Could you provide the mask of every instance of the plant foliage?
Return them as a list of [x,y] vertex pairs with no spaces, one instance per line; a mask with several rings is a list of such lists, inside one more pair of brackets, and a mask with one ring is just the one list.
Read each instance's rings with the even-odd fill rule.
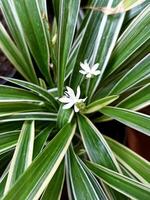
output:
[[4,200],[60,200],[63,188],[67,187],[67,195],[69,199],[84,200],[122,200],[127,199],[150,200],[150,164],[145,160],[114,140],[104,136],[97,127],[97,125],[103,126],[104,121],[116,120],[150,137],[150,116],[142,113],[138,110],[150,105],[150,56],[147,51],[150,39],[150,4],[146,1],[131,1],[109,0],[89,0],[85,7],[81,6],[81,0],[53,0],[51,9],[45,0],[0,0],[0,8],[7,24],[9,31],[0,22],[0,47],[9,60],[20,74],[19,78],[0,77],[6,81],[6,85],[0,85],[0,168],[1,172],[0,185],[0,198]]

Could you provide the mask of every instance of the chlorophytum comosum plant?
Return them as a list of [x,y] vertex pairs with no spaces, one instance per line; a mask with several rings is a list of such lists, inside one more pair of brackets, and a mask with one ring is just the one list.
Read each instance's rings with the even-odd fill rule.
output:
[[[81,6],[81,0],[53,0],[51,9],[45,0],[0,0],[0,7],[10,32],[0,23],[0,47],[9,60],[20,74],[19,78],[0,77],[7,82],[0,85],[0,168],[1,172],[0,187],[0,198],[4,200],[56,200],[61,198],[63,188],[67,188],[67,195],[69,199],[84,200],[118,200],[127,199],[150,200],[150,163],[114,140],[106,136],[98,130],[97,125],[101,126],[108,121],[116,120],[150,137],[150,117],[146,114],[142,114],[139,110],[150,104],[150,57],[148,53],[150,34],[150,6],[148,1],[89,0],[86,7]],[[53,10],[54,14],[49,18],[49,10]]]

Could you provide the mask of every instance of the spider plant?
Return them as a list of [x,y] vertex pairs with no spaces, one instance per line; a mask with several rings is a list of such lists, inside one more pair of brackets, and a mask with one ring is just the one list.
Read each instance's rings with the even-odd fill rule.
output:
[[[0,85],[0,168],[1,172],[0,187],[0,198],[4,200],[57,200],[61,198],[64,187],[67,192],[66,198],[79,200],[114,200],[131,199],[148,200],[150,196],[150,163],[118,142],[104,135],[96,126],[103,126],[107,121],[116,120],[150,137],[150,117],[138,111],[150,104],[150,56],[148,52],[150,33],[150,4],[146,1],[137,5],[136,1],[129,1],[109,0],[88,0],[87,8],[82,6],[80,0],[53,0],[51,9],[44,0],[0,0],[0,7],[8,27],[8,33],[1,22],[0,27],[0,47],[9,60],[20,74],[19,78],[0,77],[7,82]],[[53,10],[54,14],[49,20],[48,10]],[[123,9],[115,11],[120,2]],[[133,4],[138,6],[133,8]]]

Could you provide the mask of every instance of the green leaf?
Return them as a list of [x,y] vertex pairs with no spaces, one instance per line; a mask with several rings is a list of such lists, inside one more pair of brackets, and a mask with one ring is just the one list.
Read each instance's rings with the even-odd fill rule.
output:
[[18,138],[20,131],[18,130],[13,130],[15,131],[11,131],[0,133],[0,154],[2,154],[15,148]]
[[[86,59],[90,60],[92,53],[97,41],[96,42],[96,38],[101,27],[100,25],[102,21],[103,14],[101,13],[97,13],[93,11],[88,11],[85,16],[80,28],[79,32],[78,39],[80,42],[79,46],[78,44],[78,49],[76,52],[76,60],[75,65],[72,66],[73,71],[72,74],[70,84],[71,88],[76,89],[78,85],[82,82],[83,76],[79,73],[80,67],[80,62],[84,62],[85,58]],[[97,5],[104,6],[102,5],[107,5],[107,0],[99,1],[95,0],[91,0],[87,3],[92,3],[93,5],[93,6]]]
[[42,152],[43,149],[46,144],[46,142],[49,136],[52,131],[53,127],[51,123],[50,125],[45,128],[41,131],[40,132],[35,138],[34,145],[34,150],[33,155],[34,159],[40,152]]
[[5,185],[6,185],[7,177],[8,173],[9,165],[8,165],[1,177],[0,180],[0,197],[1,199],[4,193]]
[[65,176],[64,163],[65,162],[62,162],[54,175],[48,186],[43,194],[42,198],[40,199],[43,200],[60,200],[63,186]]
[[147,84],[143,86],[143,87],[136,91],[132,94],[130,95],[122,101],[116,106],[120,107],[134,110],[139,110],[150,105],[150,84]]
[[110,95],[116,94],[120,94],[124,92],[132,87],[139,82],[140,82],[148,77],[150,77],[150,66],[149,68],[150,62],[150,54],[145,57],[138,63],[129,71],[122,77],[112,89],[109,94]]
[[70,122],[74,115],[74,111],[71,109],[64,110],[62,106],[61,105],[58,112],[57,123],[58,128],[62,128],[66,123]]
[[137,154],[128,148],[123,145],[122,145],[114,140],[110,138],[105,136],[105,138],[109,145],[112,150],[115,154],[120,163],[131,172],[134,176],[144,183],[146,183],[150,182],[150,163],[148,161],[141,157]]
[[[55,58],[56,56],[54,50],[54,48],[52,42],[53,37],[52,32],[50,29],[51,29],[51,28],[48,17],[48,13],[47,2],[45,1],[37,0],[37,2],[39,6],[41,14],[41,16],[44,26],[46,34],[48,45],[51,58],[51,64],[52,62],[55,66],[56,64],[56,58]],[[50,77],[52,86],[54,86],[54,84],[52,78],[53,77]]]
[[[78,122],[79,128],[83,141],[85,148],[90,159],[90,160],[94,162],[102,165],[115,171],[117,171],[121,172],[121,171],[117,162],[112,152],[107,143],[102,135],[92,123],[89,119],[84,116],[79,115],[78,118]],[[110,191],[112,198],[117,199],[124,199],[124,197],[120,194],[110,189]]]
[[3,134],[5,132],[13,131],[17,130],[21,130],[22,125],[23,124],[18,122],[18,123],[11,122],[9,123],[1,123],[0,128],[1,126],[0,131],[0,135],[2,133]]
[[99,200],[99,197],[95,190],[95,188],[93,187],[91,182],[79,161],[79,160],[73,151],[74,150],[70,150],[68,153],[68,157],[67,155],[68,161],[69,173],[70,181],[74,198],[75,199],[81,200],[85,199],[92,200]]
[[126,11],[132,9],[134,7],[135,7],[140,4],[143,3],[144,0],[129,0],[131,1],[126,0],[122,0],[123,5]]
[[18,15],[26,38],[27,43],[34,58],[40,70],[44,76],[47,81],[49,82],[50,78],[48,63],[49,61],[49,54],[46,35],[44,28],[44,25],[42,20],[40,10],[37,1],[23,0],[15,0],[14,2],[16,9]]
[[89,163],[88,161],[87,165],[96,176],[102,179],[103,179],[104,182],[116,190],[122,193],[132,199],[141,200],[148,200],[150,195],[150,187],[145,185],[141,183],[131,179],[118,173],[111,170],[100,165],[95,164],[93,163]]
[[73,68],[75,65],[79,49],[82,39],[83,39],[84,31],[82,31],[77,37],[74,42],[71,48],[70,54],[68,60],[66,68],[65,79],[66,80],[71,74],[73,70]]
[[58,21],[59,15],[59,5],[60,1],[58,0],[52,0],[54,11],[57,21]]
[[34,136],[35,132],[34,127],[34,121],[28,121],[24,122],[24,123],[19,137],[15,151],[12,158],[10,166],[7,180],[5,188],[4,195],[9,191],[18,179],[21,176],[31,163],[32,161],[33,148],[34,142]]
[[150,13],[149,11],[150,5],[148,5],[131,23],[123,33],[119,39],[115,48],[114,52],[113,52],[111,61],[108,68],[107,68],[105,76],[106,75],[110,75],[118,69],[120,69],[121,70],[123,66],[122,65],[140,48],[143,44],[147,42],[150,37]]
[[1,22],[0,25],[0,48],[7,57],[9,60],[20,74],[27,80],[33,82],[35,82],[34,75],[32,75],[28,64],[27,65],[26,61],[20,51],[16,46],[6,31]]
[[31,92],[23,89],[17,88],[10,86],[0,85],[0,102],[28,102],[34,102],[41,103],[41,97],[39,97]]
[[77,20],[80,3],[80,0],[75,0],[77,1],[71,0],[67,0],[69,1],[61,0],[59,4],[59,13],[58,32],[58,90],[59,96],[62,96],[63,92],[64,81],[66,68],[67,61],[69,57],[69,53],[71,48],[71,46],[74,36]]
[[8,122],[17,121],[31,120],[46,121],[54,121],[54,123],[57,119],[57,114],[53,113],[45,112],[28,112],[26,113],[11,113],[1,114],[0,117],[0,123]]
[[27,89],[33,91],[31,92],[37,93],[35,94],[41,97],[46,101],[52,105],[56,110],[58,106],[58,105],[56,101],[52,95],[48,93],[48,91],[39,86],[36,85],[29,82],[23,81],[18,79],[10,78],[2,77],[3,79],[8,81],[19,86]]
[[[3,113],[7,113],[22,112],[31,112],[36,111],[34,112],[42,111],[40,112],[46,111],[46,108],[44,108],[44,102],[42,106],[40,103],[30,102],[27,101],[27,102],[3,102],[1,103],[0,101],[0,116]],[[15,103],[15,107],[14,104],[14,103]]]
[[108,96],[93,102],[86,107],[84,111],[83,109],[83,113],[86,114],[92,113],[98,111],[102,108],[110,104],[118,98],[118,96],[116,95],[112,95],[114,96]]
[[148,115],[139,113],[134,111],[129,110],[121,108],[109,107],[110,106],[103,108],[99,111],[106,115],[132,128],[149,136],[150,134],[150,117]]
[[120,171],[119,166],[117,163],[115,158],[111,150],[107,144],[107,143],[102,135],[99,131],[86,116],[78,115],[78,122],[79,128],[83,141],[85,147],[89,157],[92,161],[97,163],[114,170]]
[[89,6],[85,7],[88,9],[92,9],[96,11],[100,11],[106,14],[107,15],[113,15],[119,13],[123,13],[135,7],[143,2],[145,0],[132,0],[130,1],[126,0],[122,0],[118,5],[112,8],[104,7],[95,7]]
[[[103,188],[104,187],[104,183],[102,188],[102,182],[100,186],[100,184],[96,178],[91,172],[88,168],[83,162],[80,158],[78,158],[81,165],[85,171],[90,181],[98,195],[99,199],[106,200],[110,199],[110,194],[107,193],[106,188],[107,187]],[[106,192],[107,194],[107,195],[105,194]]]
[[4,200],[17,200],[15,199],[24,200],[24,199],[29,200],[38,199],[54,175],[62,160],[69,146],[73,136],[75,132],[76,127],[75,124],[68,124],[64,127],[60,131],[47,146],[42,153],[41,152],[21,177],[16,183],[13,187],[3,199]]
[[38,79],[37,79],[35,71],[33,67],[31,59],[26,42],[22,27],[18,17],[16,11],[14,4],[14,2],[9,0],[10,1],[1,0],[1,3],[0,1],[2,11],[7,22],[7,24],[12,35],[14,40],[15,40],[16,44],[18,48],[21,52],[23,57],[26,62],[26,66],[29,66],[26,69],[28,76],[33,83],[38,83]]
[[[125,14],[123,13],[115,15],[112,16],[104,15],[102,20],[101,23],[101,27],[100,25],[99,30],[95,43],[95,45],[92,56],[92,64],[97,63],[99,63],[99,68],[101,71],[100,75],[89,80],[89,88],[87,84],[87,96],[89,96],[91,100],[91,98],[94,94],[97,88],[101,82],[103,76],[106,69],[113,50],[114,48],[121,29]],[[121,2],[119,1],[108,1],[108,7],[116,5],[117,2]]]
[[133,8],[127,12],[125,18],[125,22],[124,20],[125,24],[126,24],[135,17],[149,4],[149,0],[145,0],[143,3]]

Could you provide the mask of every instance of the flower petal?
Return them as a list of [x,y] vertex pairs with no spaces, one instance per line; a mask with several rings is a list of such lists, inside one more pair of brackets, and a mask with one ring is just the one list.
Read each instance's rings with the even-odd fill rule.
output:
[[73,99],[75,98],[75,93],[74,92],[70,87],[66,86],[69,96]]
[[64,105],[63,108],[63,109],[67,109],[71,108],[74,104],[71,102],[69,103]]
[[76,98],[78,100],[80,96],[80,87],[78,85],[77,89]]
[[98,75],[102,72],[99,70],[97,70],[93,72],[93,75]]
[[94,64],[91,68],[92,73],[93,71],[97,70],[98,66],[99,68],[99,63]]
[[70,101],[70,99],[65,96],[64,96],[60,98],[59,97],[59,101],[63,103],[69,103]]
[[86,98],[82,99],[83,102],[85,102],[87,98],[86,96]]
[[75,105],[74,106],[74,110],[75,112],[79,112],[79,108]]
[[87,75],[87,72],[82,70],[79,70],[80,73],[85,75],[86,73]]
[[84,61],[84,63],[81,63],[80,61],[80,65],[83,70],[88,71],[90,70],[89,64],[88,63]]

